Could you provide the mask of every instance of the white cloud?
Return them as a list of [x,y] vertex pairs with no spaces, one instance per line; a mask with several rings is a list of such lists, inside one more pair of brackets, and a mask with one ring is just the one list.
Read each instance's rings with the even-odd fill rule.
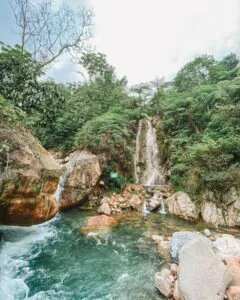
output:
[[95,11],[96,18],[95,23],[96,25],[94,42],[98,51],[107,54],[110,63],[116,66],[118,72],[122,75],[127,75],[130,83],[134,83],[148,81],[157,76],[166,76],[171,77],[185,63],[193,57],[204,53],[213,54],[218,58],[231,51],[239,52],[239,19],[239,0],[180,0],[104,0],[89,0]]

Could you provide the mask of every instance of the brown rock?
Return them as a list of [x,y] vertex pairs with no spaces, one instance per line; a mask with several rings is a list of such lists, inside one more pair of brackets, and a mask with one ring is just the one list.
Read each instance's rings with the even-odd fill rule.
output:
[[132,195],[131,199],[129,201],[130,206],[134,209],[139,210],[140,210],[142,205],[142,201],[140,197],[136,195]]
[[131,192],[139,192],[144,191],[144,187],[142,185],[136,184],[128,184],[125,188],[126,191]]
[[71,154],[69,161],[64,167],[65,171],[64,175],[65,177],[64,184],[64,188],[61,194],[59,202],[60,202],[60,208],[63,209],[71,207],[84,202],[84,198],[92,192],[98,181],[102,172],[102,166],[101,161],[98,156],[92,154],[87,152],[81,151],[77,151]]
[[117,222],[115,218],[104,215],[97,215],[99,216],[88,217],[86,221],[85,226],[80,230],[84,233],[95,232],[107,230],[117,224]]
[[14,129],[6,124],[2,124],[0,119],[0,141],[4,140],[13,146],[9,154],[9,160],[8,167],[1,171],[1,163],[0,166],[0,223],[4,224],[13,225],[26,226],[41,223],[53,217],[58,212],[58,204],[55,199],[54,195],[57,188],[60,175],[60,166],[50,154],[49,152],[44,149],[29,131],[20,126]]
[[228,289],[227,294],[228,300],[240,300],[240,286],[232,286]]
[[98,208],[98,212],[102,214],[109,215],[111,215],[111,209],[108,203],[104,203]]
[[173,299],[176,300],[184,300],[184,299],[181,295],[181,294],[179,290],[179,286],[178,281],[177,279],[174,283],[173,292]]
[[178,265],[174,263],[170,265],[170,269],[171,273],[174,277],[177,276],[178,266]]
[[227,269],[229,273],[231,276],[231,285],[240,286],[240,257],[235,257],[233,258],[225,259],[225,261],[227,265]]

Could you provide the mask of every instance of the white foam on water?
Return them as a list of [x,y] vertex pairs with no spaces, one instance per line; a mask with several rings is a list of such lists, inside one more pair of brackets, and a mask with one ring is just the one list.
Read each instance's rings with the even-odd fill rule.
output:
[[33,271],[30,271],[29,265],[29,261],[35,258],[39,255],[40,251],[37,251],[37,244],[43,244],[50,238],[54,237],[57,233],[56,229],[52,225],[51,227],[51,221],[41,225],[37,225],[26,228],[27,227],[5,226],[1,226],[0,229],[5,232],[5,240],[0,247],[0,299],[9,300],[17,300],[28,299],[29,289],[25,281],[30,275],[31,277]]
[[118,283],[122,281],[129,280],[130,276],[128,273],[124,273],[122,274],[121,274],[117,280],[117,284]]

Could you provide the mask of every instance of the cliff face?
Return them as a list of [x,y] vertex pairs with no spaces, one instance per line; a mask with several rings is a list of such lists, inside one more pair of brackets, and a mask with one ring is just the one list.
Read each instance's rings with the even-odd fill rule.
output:
[[53,217],[58,212],[58,204],[55,199],[54,195],[56,190],[60,174],[60,167],[50,154],[48,153],[22,124],[23,123],[17,121],[15,109],[11,107],[5,107],[0,103],[1,112],[0,129],[0,208],[0,223],[13,225],[26,226],[43,222]]

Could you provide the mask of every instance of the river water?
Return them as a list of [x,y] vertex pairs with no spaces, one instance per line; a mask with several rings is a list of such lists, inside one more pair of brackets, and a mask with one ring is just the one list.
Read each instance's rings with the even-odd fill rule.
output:
[[162,298],[156,293],[153,280],[154,274],[166,261],[158,254],[156,245],[151,242],[150,236],[155,233],[169,237],[173,232],[181,230],[203,230],[206,225],[192,223],[156,213],[149,214],[146,220],[142,215],[130,214],[120,219],[116,227],[100,236],[91,235],[87,237],[80,233],[80,229],[86,216],[93,215],[94,211],[82,211],[78,209],[73,210],[60,214],[52,220],[43,224],[26,228],[1,226],[0,230],[4,233],[4,241],[0,246],[0,299],[9,300],[20,300],[24,299],[45,300],[63,299],[80,300],[138,300],[145,299],[150,300]]

